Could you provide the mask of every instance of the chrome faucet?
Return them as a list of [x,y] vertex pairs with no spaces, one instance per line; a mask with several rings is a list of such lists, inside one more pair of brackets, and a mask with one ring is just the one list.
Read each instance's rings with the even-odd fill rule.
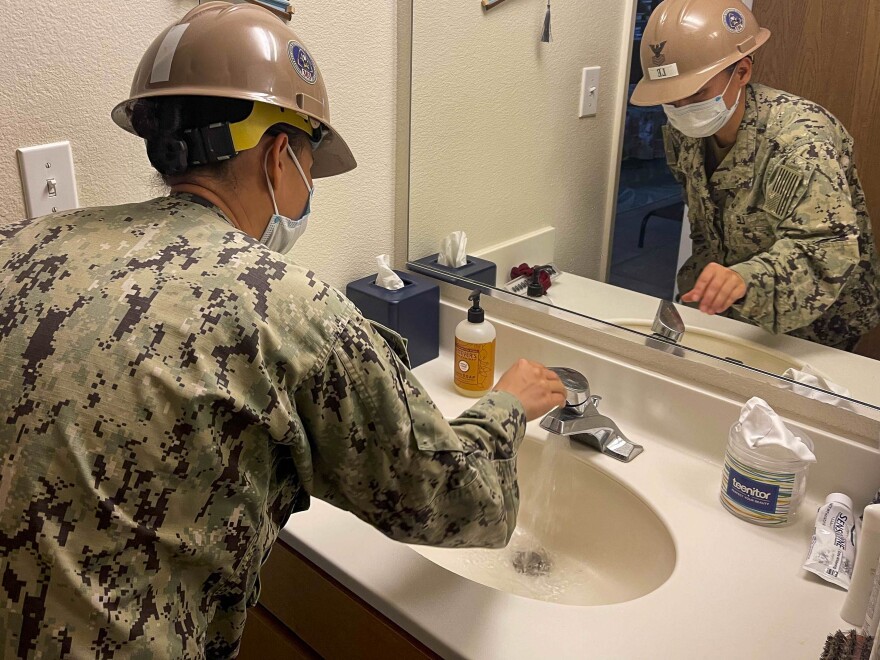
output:
[[655,316],[652,326],[652,332],[657,335],[675,344],[680,343],[681,338],[685,331],[684,323],[678,311],[672,302],[665,300],[661,300],[660,305]]
[[652,325],[653,334],[645,339],[645,345],[681,357],[685,355],[684,350],[679,346],[681,338],[685,331],[685,325],[678,311],[672,302],[665,300],[661,300]]
[[566,403],[564,407],[555,409],[542,419],[540,426],[551,433],[572,438],[574,440],[592,447],[618,460],[629,462],[643,451],[643,447],[630,441],[620,430],[613,420],[598,412],[598,404],[602,397],[591,395],[588,380],[581,373],[573,369],[558,367],[549,368],[560,377],[566,390]]

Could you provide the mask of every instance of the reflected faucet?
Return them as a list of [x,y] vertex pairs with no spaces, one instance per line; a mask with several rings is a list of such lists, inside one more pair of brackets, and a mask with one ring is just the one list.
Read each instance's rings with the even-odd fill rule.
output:
[[602,453],[624,462],[629,462],[643,451],[643,447],[629,440],[612,420],[598,411],[599,396],[591,395],[588,380],[579,372],[573,369],[558,367],[550,367],[560,378],[566,390],[566,403],[564,407],[555,409],[542,419],[539,426],[552,433],[567,437],[596,449]]
[[674,304],[667,300],[661,300],[652,325],[652,329],[653,333],[676,344],[680,343],[681,338],[685,331],[684,323]]
[[678,346],[685,331],[685,325],[678,311],[672,302],[665,300],[661,300],[652,325],[652,335],[644,341],[647,346],[681,357],[685,355],[684,350]]

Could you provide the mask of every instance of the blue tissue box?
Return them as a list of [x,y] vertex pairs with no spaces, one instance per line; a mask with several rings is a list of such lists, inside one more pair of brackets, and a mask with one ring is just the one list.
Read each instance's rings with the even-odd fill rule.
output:
[[[466,278],[494,287],[496,286],[496,263],[468,255],[466,265],[458,268],[440,265],[438,261],[439,252],[415,261],[408,264],[412,269],[432,276],[438,279],[456,284],[462,284],[454,276]],[[450,276],[444,276],[446,272]]]
[[440,296],[439,285],[430,279],[410,272],[394,271],[404,283],[404,287],[397,290],[389,290],[375,284],[376,274],[349,283],[346,288],[346,295],[360,310],[364,316],[395,331],[407,340],[407,351],[413,368],[439,356],[439,304]]

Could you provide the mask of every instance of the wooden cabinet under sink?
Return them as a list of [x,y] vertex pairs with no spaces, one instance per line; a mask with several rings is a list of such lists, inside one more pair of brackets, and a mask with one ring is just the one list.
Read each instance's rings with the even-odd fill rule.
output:
[[440,657],[345,587],[301,554],[279,540],[261,572],[261,596],[258,605],[249,611],[239,657],[243,660],[272,660],[276,658],[311,660],[316,658],[337,659],[383,659],[408,660]]

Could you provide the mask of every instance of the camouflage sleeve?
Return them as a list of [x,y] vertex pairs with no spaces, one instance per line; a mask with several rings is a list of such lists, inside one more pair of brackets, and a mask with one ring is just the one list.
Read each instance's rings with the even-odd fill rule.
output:
[[680,135],[667,124],[661,127],[663,139],[666,162],[671,173],[678,183],[684,186],[686,183],[686,178],[681,168],[678,163],[681,150]]
[[847,180],[836,150],[831,144],[816,142],[798,148],[782,156],[768,166],[764,186],[764,210],[776,220],[775,242],[768,250],[732,267],[746,282],[747,294],[731,308],[743,317],[773,333],[786,333],[809,324],[822,315],[836,300],[859,261],[859,230]]
[[[689,217],[685,219],[689,223],[692,248],[692,253],[682,266],[677,275],[677,285],[679,294],[686,293],[692,289],[702,269],[712,260],[708,246],[697,218],[691,216],[689,210]],[[682,169],[679,165],[679,157],[681,150],[680,135],[668,125],[663,125],[662,131],[667,165],[672,175],[680,185],[685,186],[687,181]]]
[[351,512],[396,541],[445,546],[504,546],[515,528],[518,505],[516,474],[516,451],[524,435],[526,419],[521,403],[510,394],[493,391],[456,419],[447,422],[393,348],[368,322],[356,314],[343,329],[339,340],[320,371],[293,394],[311,453],[311,475],[302,475],[311,495]]
[[682,266],[677,275],[678,294],[688,293],[693,288],[699,275],[708,263],[713,260],[706,240],[697,224],[695,219],[689,217],[690,237],[692,248],[691,255]]

